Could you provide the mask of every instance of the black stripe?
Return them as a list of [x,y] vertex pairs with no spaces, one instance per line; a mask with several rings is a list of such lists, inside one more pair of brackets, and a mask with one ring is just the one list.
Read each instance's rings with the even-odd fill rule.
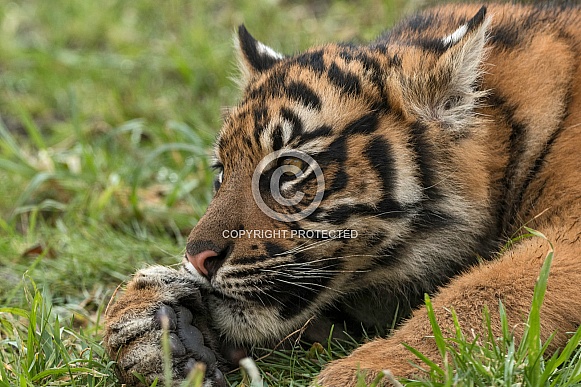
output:
[[326,67],[324,63],[324,53],[321,49],[317,51],[304,53],[295,58],[294,61],[301,66],[310,69],[318,75],[322,75],[326,71]]
[[389,99],[385,86],[384,81],[384,70],[379,62],[378,62],[373,58],[361,53],[358,57],[362,64],[364,68],[368,73],[370,80],[377,88],[379,92],[380,96],[380,101],[377,101],[376,106],[374,106],[374,110],[382,110],[386,111],[390,110],[390,106]]
[[509,159],[506,165],[502,181],[502,185],[503,193],[502,198],[497,207],[497,228],[502,235],[509,236],[514,231],[510,229],[515,219],[516,214],[520,205],[518,197],[521,193],[517,193],[517,185],[522,183],[516,181],[516,175],[522,162],[521,158],[527,146],[527,127],[522,123],[517,121],[514,117],[515,107],[510,105],[503,97],[497,94],[492,94],[488,97],[491,105],[499,109],[502,116],[507,124],[511,129],[509,137],[508,152]]
[[[569,109],[573,95],[572,96],[573,83],[571,80],[567,86],[567,91],[564,96],[562,106],[565,107],[561,113],[559,119],[560,124],[551,134],[540,153],[533,163],[531,168],[522,186],[519,198],[519,203],[522,204],[523,198],[530,185],[537,177],[545,164],[545,160],[552,150],[554,144],[565,129],[564,122],[570,113]],[[560,38],[567,41],[570,49],[578,54],[579,54],[579,50],[571,36],[562,31],[561,30]],[[545,185],[544,183],[538,193],[537,191],[534,197],[530,198],[529,197],[531,209],[535,205],[537,201],[542,195]]]
[[[411,145],[416,155],[416,160],[420,174],[420,182],[425,198],[420,203],[407,210],[416,214],[412,226],[411,234],[426,233],[440,229],[451,228],[459,221],[453,216],[438,209],[440,202],[444,199],[445,195],[439,187],[437,172],[437,167],[435,164],[435,155],[436,151],[432,143],[427,139],[425,134],[427,127],[419,121],[412,125],[412,136]],[[439,162],[444,162],[440,158]]]
[[344,71],[339,68],[334,62],[329,68],[327,74],[329,81],[333,84],[339,88],[345,93],[349,95],[357,95],[361,93],[361,85],[358,77],[349,72]]
[[395,162],[390,144],[383,138],[379,136],[375,136],[370,141],[363,153],[378,174],[382,184],[382,199],[377,205],[375,212],[383,218],[402,218],[407,211],[403,206],[394,199],[393,194],[395,183],[397,178],[396,173],[394,168]]
[[352,62],[350,61],[356,60],[356,51],[354,51],[358,48],[354,44],[346,43],[338,43],[337,46],[341,49],[338,53],[339,57],[343,58],[346,62],[347,63]]
[[265,129],[267,121],[268,113],[267,109],[263,108],[258,108],[253,112],[254,124],[254,137],[257,144],[260,144],[260,139],[261,135]]
[[272,147],[274,151],[276,151],[280,150],[283,146],[283,142],[282,129],[280,125],[276,125],[275,129],[273,130],[272,139]]
[[286,94],[288,98],[298,102],[304,106],[310,108],[321,110],[321,100],[313,90],[306,83],[296,81],[292,81],[287,84],[285,88]]
[[427,129],[425,125],[417,121],[411,126],[411,145],[413,150],[416,155],[416,160],[418,164],[420,175],[421,184],[424,193],[427,197],[429,201],[434,201],[442,197],[437,184],[434,161],[433,160],[435,151],[432,144],[426,139],[425,133]]
[[332,209],[323,211],[321,207],[319,207],[309,216],[309,220],[314,220],[323,222],[327,222],[334,225],[340,225],[346,223],[350,218],[356,214],[370,214],[375,212],[372,207],[364,204],[350,205],[340,205]]
[[249,152],[255,147],[250,138],[245,136],[243,140]]
[[[349,179],[348,175],[345,170],[343,164],[338,164],[333,166],[338,169],[330,180],[330,182],[325,180],[325,186],[322,200],[326,199],[333,194],[343,190],[347,187]],[[305,193],[304,199],[298,204],[306,207],[311,203],[315,196],[315,194],[309,194],[309,192],[316,190],[316,174],[311,171],[302,181],[294,185],[295,190]],[[282,182],[284,176],[280,178]],[[299,209],[295,208],[298,213]]]
[[[524,196],[530,185],[537,177],[545,164],[545,160],[552,150],[554,144],[565,129],[564,122],[570,112],[565,108],[559,120],[560,124],[552,133],[541,151],[533,163],[522,185],[518,199],[519,206],[522,204]],[[572,95],[572,86],[571,83],[565,96],[563,106],[569,106]],[[532,208],[534,205],[541,196],[545,185],[543,184],[540,190],[536,193],[534,197],[530,198]]]
[[273,242],[268,241],[264,243],[265,250],[266,248],[266,253],[268,257],[273,257],[276,255],[284,253],[287,249],[280,245]]
[[382,182],[382,189],[384,198],[392,195],[393,188],[396,177],[395,171],[393,170],[394,164],[391,147],[386,140],[378,136],[374,136],[367,145],[363,153],[377,173]]
[[285,68],[279,68],[271,71],[267,79],[257,84],[251,84],[248,89],[246,99],[247,100],[255,99],[259,101],[264,101],[267,97],[275,98],[280,97],[283,93],[283,87],[285,83],[287,75],[287,72]]
[[340,167],[344,164],[347,159],[347,154],[346,139],[343,135],[335,139],[324,151],[317,154],[317,161],[320,165],[324,166],[329,165],[332,163],[338,163]]
[[[394,184],[396,175],[393,169],[394,163],[392,152],[389,145],[383,138],[377,136],[372,138],[363,153],[378,174],[382,184],[382,198],[380,202],[372,204],[341,205],[325,211],[321,206],[307,218],[310,220],[323,221],[336,225],[344,224],[354,215],[377,215],[381,218],[399,218],[404,217],[409,210],[405,208],[392,197]],[[330,153],[340,161],[339,166],[339,170],[331,186],[326,189],[324,199],[333,193],[347,188],[348,177],[343,168],[344,161],[346,160],[346,146],[343,135],[332,144],[335,151]],[[319,155],[318,159],[326,159],[327,155]],[[338,148],[343,148],[343,152],[337,152]],[[344,157],[338,157],[340,153],[344,153]]]
[[517,46],[522,40],[519,35],[519,25],[509,24],[508,25],[504,24],[493,27],[490,31],[490,36],[489,41],[492,46],[503,46],[507,48],[511,48]]
[[[317,161],[322,167],[334,165],[333,166],[338,169],[331,184],[326,186],[323,198],[324,200],[334,193],[347,188],[348,176],[345,170],[345,163],[347,159],[347,153],[346,136],[339,136],[322,152],[317,155]],[[320,221],[328,219],[321,206],[319,206],[312,214],[307,217],[310,220]],[[322,127],[318,130],[323,133],[330,133],[331,127]],[[338,215],[337,222],[342,222],[342,215]]]
[[348,136],[352,136],[358,134],[370,134],[374,132],[377,128],[378,120],[377,115],[373,113],[370,113],[356,119],[347,125],[343,131],[343,135]]
[[408,210],[392,199],[383,199],[379,206],[365,204],[347,205],[349,204],[340,205],[328,210],[324,211],[320,207],[312,214],[308,218],[311,220],[326,222],[335,225],[343,225],[354,216],[373,216],[380,219],[397,219],[405,217],[408,212]]
[[519,205],[523,202],[524,195],[532,182],[536,179],[543,166],[544,166],[547,155],[551,152],[553,144],[563,131],[564,127],[565,126],[561,125],[556,130],[552,132],[550,138],[544,146],[542,150],[533,163],[523,183],[516,201]]
[[449,214],[436,209],[425,208],[421,208],[418,212],[413,224],[413,229],[412,234],[420,234],[441,229],[451,229],[458,223],[458,219]]
[[387,46],[386,42],[376,41],[371,43],[368,47],[370,49],[382,55],[387,56],[389,51],[387,47]]
[[[346,137],[340,136],[333,141],[325,150],[317,155],[317,161],[320,165],[325,166],[333,165],[333,166],[338,169],[330,185],[326,184],[323,200],[325,200],[330,195],[346,188],[348,180],[348,176],[345,170],[345,163],[347,160],[348,156],[346,141]],[[316,216],[315,212],[313,215]]]
[[[528,177],[527,187],[539,174],[545,164],[546,157],[551,153],[554,143],[559,137],[565,129],[564,122],[570,112],[569,111],[565,111],[561,118],[561,124],[551,135],[539,157],[535,160],[532,172]],[[541,187],[530,200],[530,207],[532,208],[536,207],[537,201],[543,196],[543,192],[546,186],[546,183],[541,185]],[[571,97],[571,86],[569,86],[569,90],[566,97],[564,106],[569,106]]]
[[440,54],[444,53],[449,47],[450,46],[446,45],[442,39],[433,39],[426,38],[422,39],[418,39],[415,43],[420,47],[428,51],[431,51],[435,53]]
[[323,125],[311,131],[303,133],[297,143],[297,146],[302,145],[314,139],[316,139],[320,137],[328,137],[332,135],[332,127],[325,125]]

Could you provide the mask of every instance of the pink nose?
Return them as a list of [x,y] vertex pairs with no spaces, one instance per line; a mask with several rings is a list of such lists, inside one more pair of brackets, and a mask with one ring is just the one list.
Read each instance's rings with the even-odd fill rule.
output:
[[218,256],[217,252],[210,250],[206,250],[192,256],[186,252],[187,259],[194,267],[198,272],[206,277],[210,277],[209,271],[206,265],[206,261],[210,258]]

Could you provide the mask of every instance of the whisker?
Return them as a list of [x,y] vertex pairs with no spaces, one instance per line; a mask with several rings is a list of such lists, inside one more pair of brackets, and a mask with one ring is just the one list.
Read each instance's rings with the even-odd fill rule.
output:
[[344,294],[344,292],[329,287],[324,285],[318,284],[307,283],[295,282],[291,282],[283,280],[279,278],[275,278],[275,280],[289,285],[294,286],[300,287],[310,291],[314,291],[316,289],[309,288],[309,286],[317,286],[321,288],[327,289],[331,291],[336,292],[340,294]]
[[[253,285],[253,288],[257,290],[257,292],[261,293],[270,298],[274,301],[280,305],[284,306],[284,304],[283,302],[279,300],[271,294],[266,292],[262,289],[257,286],[258,285]],[[257,294],[257,296],[260,300],[263,306],[266,306],[263,300]]]

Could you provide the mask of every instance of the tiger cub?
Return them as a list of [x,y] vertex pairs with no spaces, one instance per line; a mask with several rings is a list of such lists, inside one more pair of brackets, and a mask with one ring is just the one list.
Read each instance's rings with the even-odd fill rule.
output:
[[445,334],[453,331],[452,307],[468,334],[482,332],[482,308],[490,309],[494,328],[499,334],[498,303],[501,299],[518,338],[522,331],[538,273],[550,246],[542,237],[528,238],[500,250],[525,224],[544,233],[554,246],[555,254],[542,314],[542,338],[555,334],[548,350],[560,348],[581,322],[581,164],[581,13],[579,5],[489,5],[447,5],[411,16],[368,45],[328,44],[288,57],[255,40],[242,25],[239,29],[238,44],[244,90],[241,102],[229,111],[214,147],[217,173],[214,199],[188,239],[181,271],[155,267],[140,271],[117,302],[107,310],[105,345],[117,362],[123,383],[138,383],[134,373],[141,373],[147,382],[162,378],[160,328],[163,321],[170,329],[174,381],[182,380],[199,361],[207,365],[205,387],[225,385],[223,367],[253,345],[274,345],[298,329],[306,340],[325,340],[332,325],[336,336],[360,334],[362,330],[382,335],[395,318],[407,317],[394,335],[364,344],[349,357],[330,363],[317,378],[321,386],[355,386],[358,369],[372,379],[380,369],[389,369],[398,377],[409,377],[420,371],[410,363],[420,361],[400,343],[411,345],[437,362],[441,361],[425,310],[419,307],[425,293],[432,294],[436,317]]

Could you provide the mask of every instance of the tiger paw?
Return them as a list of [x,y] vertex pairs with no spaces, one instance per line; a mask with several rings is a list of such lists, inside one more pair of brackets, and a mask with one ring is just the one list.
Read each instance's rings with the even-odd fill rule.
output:
[[167,328],[169,346],[171,354],[172,377],[175,384],[180,384],[199,362],[205,365],[206,373],[204,387],[221,387],[226,385],[224,377],[218,366],[223,361],[218,354],[217,334],[208,327],[208,313],[202,301],[199,286],[191,276],[182,272],[159,266],[154,266],[137,273],[121,297],[107,309],[104,344],[111,357],[117,361],[117,372],[122,382],[131,385],[140,385],[139,375],[148,383],[164,379],[164,360],[162,347],[163,327]]

